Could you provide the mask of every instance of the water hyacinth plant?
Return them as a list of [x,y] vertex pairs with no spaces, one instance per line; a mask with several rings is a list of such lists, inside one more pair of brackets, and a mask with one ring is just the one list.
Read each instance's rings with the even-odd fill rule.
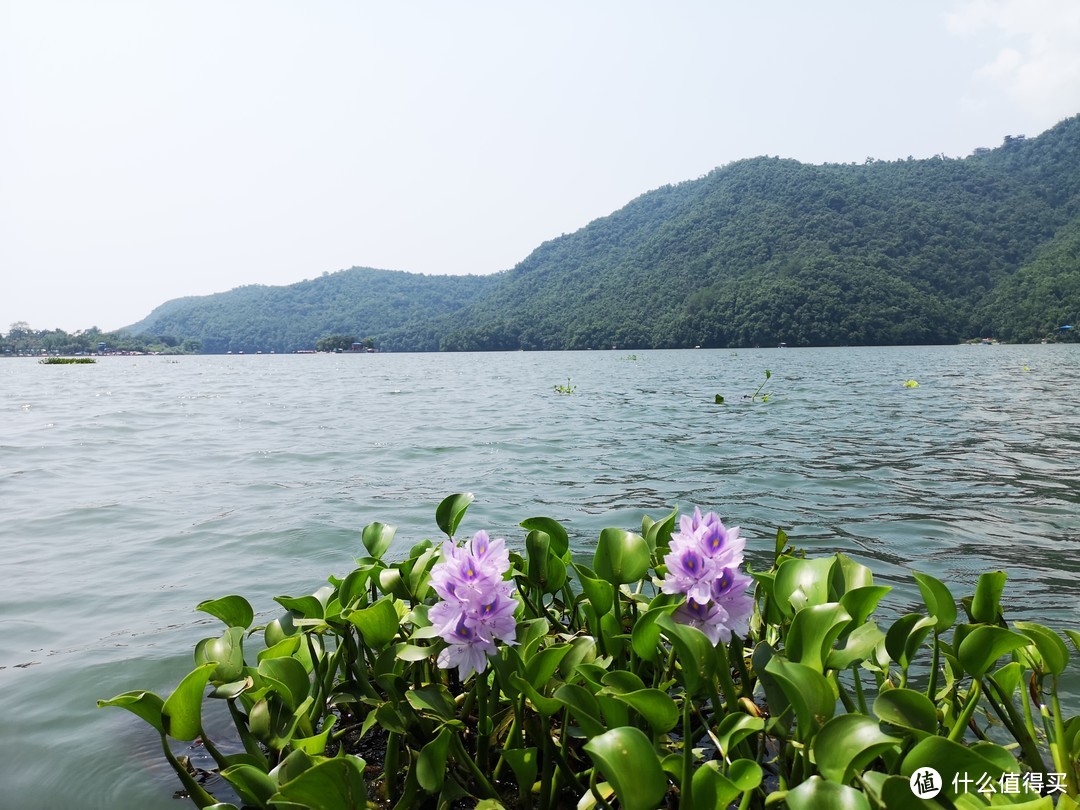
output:
[[[1080,717],[1064,715],[1057,688],[1080,634],[1004,618],[1002,572],[983,574],[972,595],[958,602],[945,584],[928,574],[914,574],[922,605],[880,627],[875,614],[889,587],[875,584],[869,568],[843,555],[806,559],[778,531],[769,570],[745,571],[745,539],[710,512],[643,520],[640,533],[610,527],[600,532],[590,564],[571,553],[566,530],[550,517],[524,520],[523,554],[481,530],[461,544],[453,538],[473,496],[454,494],[437,506],[436,521],[447,540],[422,540],[397,562],[385,559],[396,530],[379,522],[366,526],[361,537],[365,552],[351,572],[308,595],[275,597],[284,613],[260,627],[246,598],[231,594],[197,606],[223,623],[225,630],[195,646],[195,667],[165,699],[147,691],[127,692],[99,704],[127,708],[153,727],[188,796],[200,808],[391,808],[683,808],[975,808],[1002,804],[1027,808],[1076,808]],[[228,738],[210,739],[202,722],[205,701],[224,702],[236,731]],[[197,739],[214,759],[217,774],[194,772],[181,757],[184,744]]]

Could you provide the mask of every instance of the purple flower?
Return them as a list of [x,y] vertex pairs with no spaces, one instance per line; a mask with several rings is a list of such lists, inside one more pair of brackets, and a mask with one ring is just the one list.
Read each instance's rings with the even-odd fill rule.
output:
[[708,601],[713,581],[716,577],[717,570],[711,559],[702,554],[696,546],[673,539],[670,553],[665,556],[664,561],[667,568],[667,575],[661,584],[662,592],[672,594],[685,594],[688,598],[701,602]]
[[668,571],[660,587],[664,593],[686,595],[686,600],[672,615],[675,620],[702,630],[713,644],[729,642],[733,634],[745,634],[754,605],[753,596],[746,591],[753,580],[738,570],[743,560],[745,540],[739,537],[739,527],[726,528],[714,512],[703,514],[696,507],[693,516],[685,515],[680,519],[680,531],[672,536],[670,551],[663,559]]
[[491,541],[486,532],[480,531],[462,548],[449,541],[443,545],[441,560],[432,567],[430,582],[433,588],[443,600],[432,607],[428,614],[429,620],[448,645],[438,656],[437,663],[443,669],[457,666],[462,681],[474,672],[483,672],[487,665],[487,657],[496,654],[496,640],[512,645],[516,643],[516,622],[514,615],[519,603],[513,596],[513,584],[503,579],[510,566],[509,553],[502,539]]

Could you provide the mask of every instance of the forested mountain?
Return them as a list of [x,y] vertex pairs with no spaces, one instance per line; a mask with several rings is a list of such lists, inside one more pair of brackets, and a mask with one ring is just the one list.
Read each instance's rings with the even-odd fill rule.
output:
[[354,269],[284,288],[249,287],[214,296],[169,302],[132,329],[199,339],[207,351],[299,348],[334,330],[374,337],[383,348],[402,350],[577,349],[713,346],[947,343],[978,335],[1014,341],[1039,339],[1077,318],[1080,307],[1080,119],[1077,115],[1036,138],[1007,137],[1002,146],[967,157],[818,165],[765,157],[735,162],[696,180],[651,191],[575,233],[544,243],[513,269],[488,277],[436,277]]
[[[359,338],[374,337],[409,321],[419,324],[414,331],[418,338],[425,333],[424,323],[440,315],[455,312],[477,298],[490,284],[491,278],[472,276],[431,276],[365,268],[352,268],[283,287],[251,285],[214,295],[176,299],[157,307],[146,319],[124,330],[133,333],[166,334],[199,339],[206,353],[270,351],[289,352],[301,349],[313,349],[317,340],[331,334],[353,334]],[[432,332],[417,349],[438,349],[438,336]]]

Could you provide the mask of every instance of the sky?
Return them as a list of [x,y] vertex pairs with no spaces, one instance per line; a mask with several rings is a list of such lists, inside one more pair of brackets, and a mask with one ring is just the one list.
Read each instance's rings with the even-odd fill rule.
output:
[[383,0],[0,0],[0,333],[21,320],[36,329],[117,329],[138,321],[170,298],[219,292],[247,284],[284,285],[357,265],[432,274],[487,274],[512,268],[543,242],[578,229],[658,186],[689,180],[740,159],[769,154],[815,164],[965,155],[1019,133],[1032,137],[1080,111],[1080,3],[1075,0],[916,0],[873,4],[857,0],[747,2],[631,0]]

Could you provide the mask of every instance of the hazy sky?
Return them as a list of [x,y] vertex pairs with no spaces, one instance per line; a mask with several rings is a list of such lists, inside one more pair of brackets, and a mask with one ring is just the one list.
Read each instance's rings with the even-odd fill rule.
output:
[[1075,0],[906,0],[902,2],[677,2],[614,0],[371,2],[335,0],[0,0],[0,332],[19,319],[39,329],[118,328],[137,321],[169,298],[223,291],[246,283],[287,284],[355,265],[429,273],[490,273],[512,267],[541,242],[579,228],[657,186],[691,179],[737,159],[772,154],[812,163],[970,154],[973,148],[998,146],[1005,135],[1036,135],[1080,110],[1080,3]]

